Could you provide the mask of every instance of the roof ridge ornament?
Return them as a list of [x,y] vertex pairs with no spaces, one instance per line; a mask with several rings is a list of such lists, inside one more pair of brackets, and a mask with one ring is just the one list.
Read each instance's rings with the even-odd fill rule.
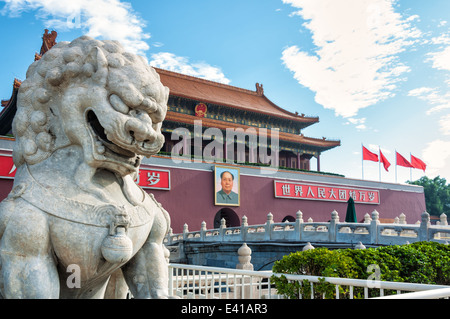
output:
[[40,53],[35,53],[35,61],[39,60],[43,55],[44,54],[53,47],[56,43],[57,32],[53,30],[49,33],[48,31],[50,30],[46,29],[43,31],[45,31],[42,37],[43,42],[40,51]]
[[256,83],[256,93],[260,96],[264,95],[264,91],[263,86],[262,84]]
[[18,89],[20,86],[22,82],[22,81],[16,78],[15,78],[13,83],[13,87],[14,89]]

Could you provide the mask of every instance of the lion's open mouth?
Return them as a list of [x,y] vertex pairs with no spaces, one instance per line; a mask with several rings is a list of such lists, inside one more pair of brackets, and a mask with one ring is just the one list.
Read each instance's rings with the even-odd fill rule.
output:
[[135,158],[136,154],[117,145],[113,142],[108,139],[105,133],[105,130],[100,123],[95,113],[91,109],[87,114],[87,120],[92,129],[99,139],[107,149],[116,155],[123,157],[130,158]]

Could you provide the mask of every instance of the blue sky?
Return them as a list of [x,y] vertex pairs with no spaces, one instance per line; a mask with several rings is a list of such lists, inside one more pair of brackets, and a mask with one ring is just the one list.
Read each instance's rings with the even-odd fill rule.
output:
[[[58,31],[57,41],[70,41],[85,33],[99,39],[116,39],[122,42],[128,50],[145,56],[152,65],[252,90],[256,82],[264,84],[265,95],[276,104],[290,111],[320,117],[320,122],[304,130],[305,136],[341,139],[342,146],[321,154],[321,169],[354,178],[362,178],[361,143],[376,153],[379,146],[391,164],[389,172],[381,171],[381,181],[395,182],[395,150],[408,158],[410,153],[426,162],[428,166],[425,174],[430,177],[441,176],[450,181],[450,1],[446,0],[216,0],[172,0],[156,1],[80,0],[76,1],[48,0],[4,0],[0,2],[1,51],[2,71],[0,77],[0,99],[10,98],[14,78],[24,80],[27,67],[33,62],[35,52],[39,51],[44,27]],[[424,175],[423,171],[397,167],[397,181],[415,180]],[[378,163],[364,161],[364,179],[380,180]]]

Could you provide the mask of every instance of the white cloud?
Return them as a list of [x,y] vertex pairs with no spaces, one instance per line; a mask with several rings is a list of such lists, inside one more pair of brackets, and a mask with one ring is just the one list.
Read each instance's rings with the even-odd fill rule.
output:
[[[0,13],[4,15],[7,14],[11,17],[19,17],[24,11],[35,11],[36,18],[42,20],[47,28],[54,28],[60,31],[66,31],[75,28],[81,28],[86,35],[96,38],[118,40],[130,52],[142,55],[150,48],[146,41],[151,36],[144,31],[145,21],[133,9],[130,3],[117,0],[76,0],[72,1],[50,0],[2,0],[6,3]],[[220,69],[203,62],[191,64],[187,58],[177,56],[171,53],[163,52],[164,53],[153,54],[151,64],[158,67],[227,84],[231,81],[226,78]],[[154,42],[153,47],[161,47],[165,44],[160,42]]]
[[385,155],[393,153],[389,150],[379,146],[380,145],[370,144],[369,143],[368,148],[374,152],[378,153],[380,149],[381,149],[381,150],[384,156]]
[[149,49],[149,45],[144,41],[151,36],[143,31],[145,23],[132,8],[131,4],[117,0],[80,0],[72,1],[50,0],[5,0],[6,4],[2,10],[3,15],[7,14],[11,17],[18,17],[23,12],[32,10],[36,10],[36,17],[44,21],[44,25],[48,28],[55,28],[60,31],[75,28],[79,28],[86,30],[86,34],[95,38],[112,39],[120,41],[128,51],[135,53],[141,54]]
[[441,44],[450,44],[450,35],[447,33],[443,33],[436,37],[434,37],[431,39],[431,43],[434,44],[438,45]]
[[226,84],[230,84],[230,80],[226,78],[220,68],[212,66],[204,62],[190,63],[188,58],[174,55],[176,54],[165,52],[160,52],[162,53],[152,54],[151,57],[150,65],[160,68],[180,73],[210,80]]
[[[450,109],[450,92],[446,86],[440,88],[436,87],[419,87],[408,92],[408,95],[416,97],[426,102],[431,108],[427,110],[426,115],[439,114],[439,118],[437,122],[441,134],[441,138],[430,142],[422,152],[423,159],[427,164],[427,168],[426,172],[428,176],[433,177],[438,175],[450,181],[450,141],[448,137],[450,134],[450,115],[448,110]],[[436,37],[431,38],[431,42],[425,43],[439,46],[438,51],[428,53],[425,62],[432,62],[431,68],[446,72],[450,71],[450,37],[450,33],[447,31]],[[447,22],[442,20],[438,27],[446,26]],[[445,82],[450,87],[450,79],[446,79]]]
[[346,123],[343,124],[347,125],[351,124],[356,125],[355,127],[359,130],[364,130],[367,128],[365,124],[366,120],[366,118],[348,118]]
[[416,97],[426,102],[434,107],[427,110],[426,114],[428,115],[442,111],[450,108],[450,92],[441,93],[438,88],[421,87],[409,91],[407,95]]
[[446,135],[450,135],[450,114],[448,114],[446,115],[441,117],[439,121],[440,126],[440,130],[442,134]]
[[417,88],[409,91],[408,94],[410,96],[417,96],[415,97],[423,96],[435,91],[435,89],[428,87],[420,87],[422,88]]
[[444,178],[450,181],[450,141],[444,141],[439,139],[429,143],[423,151],[423,159],[427,166],[426,172],[428,176],[433,176],[439,175]]
[[433,62],[433,63],[432,67],[439,70],[445,70],[450,71],[450,45],[443,50],[438,52],[429,53],[428,56],[430,56],[429,61]]
[[403,19],[401,15],[395,12],[392,1],[388,0],[348,0],[344,1],[326,0],[283,0],[283,2],[289,4],[297,10],[292,16],[299,15],[306,21],[303,26],[311,31],[312,39],[316,48],[314,54],[310,54],[296,45],[290,46],[283,51],[282,60],[286,67],[293,72],[294,78],[301,84],[314,92],[316,102],[328,109],[334,110],[336,114],[345,117],[353,117],[361,109],[393,96],[398,82],[403,80],[401,76],[405,73],[410,71],[409,67],[399,61],[398,55],[413,43],[422,34],[409,24],[418,17],[413,15],[408,19]]

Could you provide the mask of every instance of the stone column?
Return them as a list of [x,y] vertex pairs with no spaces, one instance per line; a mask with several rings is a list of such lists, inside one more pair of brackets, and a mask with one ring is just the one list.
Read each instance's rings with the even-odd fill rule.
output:
[[303,221],[303,214],[300,210],[296,212],[295,230],[295,237],[297,240],[301,240],[302,238],[302,233],[301,229]]
[[265,240],[270,240],[271,238],[272,227],[273,221],[273,215],[270,211],[267,216],[267,220],[265,226]]
[[225,241],[224,240],[226,229],[226,222],[225,218],[222,218],[221,221],[219,230],[221,241]]
[[372,213],[372,219],[370,223],[370,239],[371,237],[370,243],[375,244],[379,243],[378,242],[378,230],[379,218],[379,214],[375,209]]
[[[256,298],[257,294],[257,284],[254,278],[243,276],[235,279],[237,280],[236,287],[237,291],[236,292],[236,299],[249,299],[252,294],[252,298]],[[251,254],[252,252],[245,242],[238,250],[238,258],[239,262],[236,266],[236,269],[239,269],[253,271],[254,269],[253,265],[250,263],[251,259]]]
[[242,218],[240,234],[242,242],[243,240],[244,242],[247,238],[247,232],[248,222],[248,218],[244,215]]
[[183,240],[186,240],[189,232],[188,226],[189,225],[185,223],[183,227]]
[[254,270],[254,266],[250,263],[251,259],[251,254],[252,252],[250,248],[248,247],[246,243],[242,243],[244,244],[238,249],[238,258],[239,262],[236,267],[236,269],[250,270]]
[[318,153],[317,158],[317,172],[320,172],[321,171],[320,164],[320,153]]
[[334,242],[336,241],[337,225],[339,222],[339,216],[337,211],[335,209],[331,214],[331,220],[330,220],[328,232],[329,232],[329,240],[330,242]]
[[423,212],[421,216],[421,221],[419,229],[418,240],[421,241],[428,241],[429,239],[429,232],[430,220],[430,216],[427,212]]

